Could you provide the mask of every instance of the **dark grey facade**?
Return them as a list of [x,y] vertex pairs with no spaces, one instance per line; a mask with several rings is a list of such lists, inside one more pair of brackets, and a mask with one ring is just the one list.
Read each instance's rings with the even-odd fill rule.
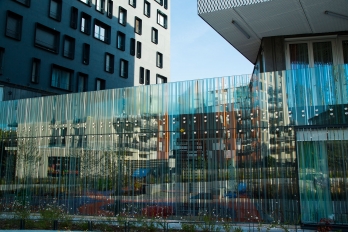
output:
[[[147,28],[150,23],[151,18],[143,14],[143,4],[138,0],[138,6],[132,6],[126,1],[98,0],[94,1],[86,0],[5,0],[0,2],[0,54],[0,85],[2,89],[0,100],[11,100],[20,98],[35,97],[56,94],[64,94],[74,92],[82,92],[139,85],[139,70],[151,70],[152,81],[148,80],[147,84],[155,84],[156,68],[156,62],[150,63],[143,54],[143,59],[141,59],[141,52],[146,53],[150,42],[152,47],[158,45],[151,42],[150,32],[151,27]],[[135,30],[136,18],[141,19],[143,25],[138,25],[140,30]],[[152,8],[164,7],[152,2]],[[153,18],[153,26],[161,30]],[[131,41],[137,42],[132,51]],[[125,13],[121,20],[119,16],[121,12]],[[169,74],[161,72],[162,77]],[[158,48],[158,52],[166,53]],[[155,61],[156,50],[153,55]],[[143,34],[141,30],[147,30]],[[156,18],[155,12],[152,17]]]

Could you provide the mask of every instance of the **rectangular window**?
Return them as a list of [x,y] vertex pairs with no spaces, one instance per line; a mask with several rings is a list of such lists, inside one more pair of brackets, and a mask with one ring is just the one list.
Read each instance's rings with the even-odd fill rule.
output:
[[154,0],[162,6],[163,4],[163,0]]
[[125,59],[120,59],[120,77],[124,78],[128,78],[128,61],[124,60]]
[[110,43],[111,27],[107,25],[96,19],[95,18],[94,27],[94,37],[99,40],[109,44]]
[[10,11],[7,11],[6,27],[6,31],[5,35],[8,37],[18,40],[21,40],[22,22],[23,18],[22,16]]
[[80,31],[88,35],[90,35],[91,21],[91,16],[83,12],[81,14],[81,24]]
[[79,1],[88,5],[91,6],[91,0],[79,0]]
[[88,75],[80,72],[78,73],[77,84],[77,92],[85,92],[87,91]]
[[66,90],[70,90],[70,84],[71,78],[73,74],[73,70],[68,69],[57,65],[52,65],[52,71],[51,82],[51,86],[54,87]]
[[60,0],[50,0],[50,4],[49,17],[58,21],[62,20],[61,19],[62,5],[62,1]]
[[141,54],[142,46],[141,42],[137,41],[137,58],[141,58]]
[[70,59],[74,59],[75,47],[75,39],[69,36],[65,35],[64,37],[63,48],[63,56]]
[[90,45],[86,43],[84,43],[83,46],[83,55],[82,60],[83,64],[87,65],[89,64],[90,50]]
[[32,61],[31,79],[31,82],[34,83],[39,83],[39,78],[40,66],[41,60],[36,58],[33,58]]
[[145,78],[145,85],[150,85],[150,70],[146,69]]
[[105,0],[96,0],[96,5],[95,3],[96,10],[103,13],[104,12],[105,4]]
[[106,85],[105,80],[98,78],[96,78],[96,90],[104,90]]
[[131,38],[130,41],[130,54],[133,56],[135,56],[135,48],[136,40],[133,38]]
[[145,0],[144,3],[144,14],[145,16],[150,17],[150,14],[151,6],[149,2]]
[[109,53],[105,53],[105,71],[111,73],[115,72],[114,71],[114,55],[113,55]]
[[125,34],[119,31],[117,33],[117,48],[123,51],[125,50],[125,42],[126,38]]
[[129,0],[129,5],[135,8],[136,8],[136,0]]
[[345,41],[342,41],[343,52],[344,60],[344,64],[348,64],[348,40],[343,40]]
[[70,27],[74,29],[77,29],[78,21],[78,9],[75,7],[71,7],[70,22]]
[[113,1],[112,0],[108,0],[107,7],[107,17],[112,18],[113,14]]
[[119,20],[118,18],[119,24],[120,24],[124,26],[126,26],[127,22],[127,12],[124,8],[120,7],[119,8]]
[[164,0],[164,8],[167,9],[168,9],[168,0]]
[[136,17],[135,18],[135,24],[134,29],[135,33],[139,34],[140,36],[142,33],[142,20],[140,18]]
[[158,44],[158,30],[156,28],[152,27],[151,39],[153,43]]
[[14,1],[28,7],[30,7],[30,0],[12,0]]
[[158,84],[167,83],[167,78],[158,74],[156,76],[156,83]]
[[156,60],[156,66],[160,68],[163,68],[163,54],[158,52],[157,51]]
[[167,15],[162,12],[158,10],[157,13],[157,24],[158,24],[163,27],[166,28],[167,28]]
[[139,84],[144,84],[144,68],[142,67],[140,67],[139,74]]
[[4,59],[5,48],[1,47],[0,48],[0,75],[4,74],[3,73]]
[[36,23],[35,40],[35,46],[43,49],[50,52],[59,53],[59,43],[60,33],[57,31],[38,23]]

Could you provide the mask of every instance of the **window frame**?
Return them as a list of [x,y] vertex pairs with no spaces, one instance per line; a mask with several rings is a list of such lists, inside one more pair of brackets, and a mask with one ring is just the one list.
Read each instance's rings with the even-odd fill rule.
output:
[[[103,14],[105,11],[105,0],[95,0],[95,10]],[[99,8],[100,6],[100,10]]]
[[112,18],[113,16],[113,1],[111,0],[107,0],[107,16],[108,18]]
[[[168,21],[167,23],[168,19],[168,16],[166,14],[159,10],[157,10],[157,24],[166,29],[168,28]],[[164,25],[161,24],[159,18],[161,15],[163,18]]]
[[32,58],[32,63],[31,76],[31,80],[30,78],[31,83],[35,83],[35,84],[39,83],[40,72],[41,60],[37,58]]
[[[151,40],[154,44],[158,44],[158,30],[156,28],[152,27],[151,32]],[[155,39],[154,41],[153,34],[154,32],[155,34]]]
[[[6,37],[19,41],[21,40],[22,30],[23,20],[23,16],[8,10],[7,11],[6,18],[6,22],[5,35]],[[14,33],[12,34],[16,34],[14,36],[7,32],[9,31],[8,27],[8,23],[9,17],[12,18],[17,21],[18,25],[19,23],[19,27],[17,30],[19,30]]]
[[[71,83],[73,78],[74,72],[74,70],[55,64],[52,64],[51,67],[51,81],[50,86],[53,88],[55,88],[67,91],[71,91],[71,86],[72,88]],[[53,72],[55,68],[60,70],[63,71],[67,72],[71,75],[69,75],[68,85],[68,89],[53,85]]]
[[[122,31],[117,31],[116,46],[116,48],[122,51],[125,51],[126,41],[126,37],[125,33],[121,32]],[[119,41],[121,38],[121,46],[118,45],[120,45]]]
[[[96,79],[96,84],[95,89],[96,91],[101,90],[105,90],[106,85],[106,81],[105,79],[97,78]],[[100,84],[100,88],[98,88],[98,81]]]
[[[142,21],[139,17],[135,16],[134,25],[134,32],[140,35],[142,35]],[[137,23],[138,20],[139,28],[136,27]]]
[[161,68],[163,68],[163,54],[159,52],[156,52],[156,67]]
[[[116,57],[112,54],[107,52],[105,54],[104,71],[112,74],[113,72],[114,74],[114,57]],[[109,63],[107,63],[107,57],[109,57]]]
[[[120,60],[119,75],[122,78],[127,79],[128,77],[128,73],[129,69],[128,68],[129,62],[126,60],[121,58]],[[123,73],[122,71],[122,63],[124,63]]]
[[145,71],[144,67],[139,67],[139,84],[145,84]]
[[[61,21],[62,15],[62,0],[50,0],[49,11],[49,18],[50,18],[59,22]],[[57,4],[57,12],[56,16],[52,15],[51,6],[52,6],[52,2],[56,2]]]
[[163,0],[155,0],[155,3],[156,1],[159,5],[163,6]]
[[[94,26],[93,37],[98,40],[107,44],[110,44],[111,38],[111,27],[108,25],[97,19],[94,19],[94,23],[93,24]],[[104,40],[101,39],[100,34],[101,36],[100,29],[101,28],[104,29]],[[98,27],[99,29],[99,34],[96,34],[96,27]],[[99,37],[97,36],[95,35],[99,35]]]
[[3,73],[4,67],[4,57],[5,49],[4,47],[0,47],[0,75],[4,74]]
[[[67,35],[64,35],[63,41],[62,52],[63,57],[73,60],[75,55],[75,38],[72,37]],[[65,49],[65,42],[66,40],[70,42],[69,53],[69,55],[65,55],[66,50]]]
[[77,8],[72,6],[71,8],[70,17],[70,27],[74,29],[77,29],[78,27],[78,10]]
[[137,41],[136,44],[136,57],[140,59],[142,54],[142,43],[139,41]]
[[[136,0],[130,0],[128,2],[130,6],[132,6],[133,8],[136,8]],[[131,1],[133,1],[131,2]],[[133,3],[132,3],[133,2]]]
[[130,54],[131,56],[135,56],[136,52],[136,42],[135,38],[130,38]]
[[[149,1],[145,0],[144,1],[144,8],[143,13],[146,17],[150,18],[151,16],[151,5]],[[146,14],[146,10],[147,8],[147,12]]]
[[[42,24],[38,23],[36,23],[35,30],[34,42],[34,46],[42,49],[46,51],[53,52],[51,53],[59,54],[60,35],[60,32],[46,26]],[[55,49],[53,49],[49,47],[39,43],[37,43],[37,31],[38,29],[46,32],[50,33],[55,36]]]
[[[80,93],[81,92],[87,92],[88,90],[88,74],[83,73],[81,72],[77,72],[76,88],[76,92]],[[81,76],[84,80],[83,86],[83,90],[81,91],[79,91],[80,83],[80,78]]]
[[151,73],[150,75],[150,70],[148,69],[146,69],[145,74],[145,85],[150,85],[150,77]]
[[30,8],[31,2],[31,0],[11,0],[19,4],[27,7]]
[[[91,33],[91,25],[92,17],[88,14],[84,12],[81,12],[80,23],[80,32],[85,33],[83,34],[90,35]],[[84,26],[82,22],[83,20],[81,19],[85,19],[85,24]],[[85,29],[86,27],[86,31]]]
[[92,3],[92,1],[90,0],[84,0],[86,1],[82,0],[77,0],[80,2],[90,7],[91,7]]
[[89,65],[90,55],[90,44],[84,43],[83,44],[82,59],[82,63],[86,65]]
[[[119,6],[118,21],[119,24],[123,26],[126,26],[127,24],[127,10],[124,8],[120,6]],[[123,13],[123,20],[121,23],[121,13]]]
[[[160,84],[167,83],[167,77],[165,77],[159,74],[156,74],[156,84]],[[158,79],[161,79],[165,82],[159,83],[158,83]]]

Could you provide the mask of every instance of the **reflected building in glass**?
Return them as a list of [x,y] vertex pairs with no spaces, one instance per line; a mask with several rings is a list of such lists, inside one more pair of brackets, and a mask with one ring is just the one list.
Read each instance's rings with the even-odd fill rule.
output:
[[[329,219],[338,224],[348,224],[347,161],[346,151],[348,147],[348,91],[347,87],[348,73],[348,25],[343,10],[348,8],[346,1],[302,1],[300,9],[295,1],[258,1],[254,4],[244,3],[240,5],[233,1],[213,7],[216,1],[198,0],[199,15],[256,65],[253,74],[109,90],[0,102],[1,205],[3,211],[12,211],[13,202],[26,202],[34,212],[40,206],[53,203],[64,205],[68,213],[83,215],[155,215],[201,220],[203,215],[208,214],[237,222],[249,222],[316,223],[323,219]],[[314,17],[321,17],[327,20],[328,26],[310,21]],[[295,24],[302,17],[308,18],[307,24]],[[267,17],[250,12],[265,11]],[[289,15],[287,9],[294,9],[293,14]],[[224,32],[227,24],[231,33]],[[284,28],[276,27],[276,21]],[[265,27],[254,27],[260,23]]]

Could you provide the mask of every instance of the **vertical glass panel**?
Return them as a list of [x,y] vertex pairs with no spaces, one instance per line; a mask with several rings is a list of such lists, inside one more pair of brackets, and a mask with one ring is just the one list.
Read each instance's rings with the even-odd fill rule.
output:
[[290,69],[300,69],[309,67],[308,45],[307,43],[301,43],[299,44],[291,44],[289,45],[290,53]]

